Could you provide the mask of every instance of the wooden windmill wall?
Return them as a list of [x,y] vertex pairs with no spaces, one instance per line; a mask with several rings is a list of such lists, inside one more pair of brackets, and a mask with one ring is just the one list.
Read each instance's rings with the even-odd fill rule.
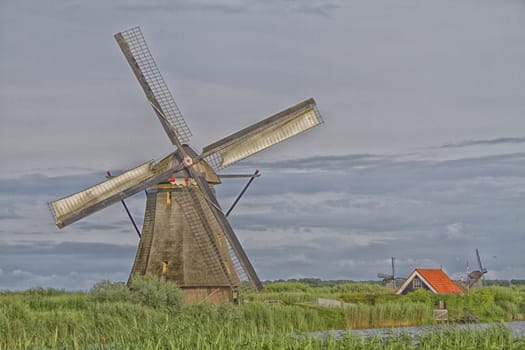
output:
[[[162,276],[177,283],[184,291],[186,301],[193,302],[205,300],[212,301],[231,301],[233,291],[237,289],[241,283],[228,249],[228,242],[204,195],[185,171],[175,173],[170,182],[161,183],[147,190],[146,207],[142,235],[130,276],[130,280],[137,275],[151,274]],[[221,182],[207,163],[201,163],[198,167],[209,181],[208,187]],[[187,145],[186,150],[194,153]]]
[[[172,185],[168,183],[159,185],[148,190],[142,237],[139,244],[130,277],[137,275],[151,274],[163,276],[174,281],[184,290],[187,301],[194,301],[206,299],[210,295],[211,301],[229,300],[232,294],[231,289],[240,286],[240,281],[234,273],[233,264],[228,254],[225,238],[217,224],[212,218],[212,214],[205,205],[203,196],[193,184],[181,189],[182,185]],[[204,231],[195,231],[201,225],[201,214],[209,220],[214,237],[210,239]],[[228,266],[229,274],[223,271],[222,266]],[[198,201],[197,207],[193,204]]]

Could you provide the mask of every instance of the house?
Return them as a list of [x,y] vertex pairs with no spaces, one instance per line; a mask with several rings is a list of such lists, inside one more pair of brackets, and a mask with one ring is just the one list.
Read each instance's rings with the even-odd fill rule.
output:
[[421,288],[432,292],[436,294],[446,294],[453,293],[462,294],[463,292],[446,274],[442,269],[424,269],[416,268],[408,277],[396,292],[397,295],[406,294]]

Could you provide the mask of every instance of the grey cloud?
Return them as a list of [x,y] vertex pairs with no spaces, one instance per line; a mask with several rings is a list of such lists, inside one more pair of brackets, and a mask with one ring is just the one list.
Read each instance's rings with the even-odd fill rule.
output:
[[47,242],[38,241],[40,242],[32,242],[5,244],[0,246],[0,253],[2,257],[10,255],[16,256],[23,255],[32,255],[36,254],[44,256],[46,255],[51,256],[69,255],[78,256],[84,254],[88,254],[96,260],[97,257],[120,257],[129,255],[129,252],[135,250],[135,247],[130,246],[104,243],[74,242],[63,242],[59,243]]
[[235,14],[244,13],[248,10],[245,6],[241,5],[230,4],[226,2],[220,3],[200,3],[197,1],[193,2],[181,1],[174,1],[172,2],[159,4],[149,3],[126,3],[118,6],[119,9],[138,12],[166,12],[171,13],[191,11],[200,12],[216,12],[226,14]]
[[505,144],[516,144],[525,143],[525,137],[504,137],[502,138],[491,139],[483,140],[468,140],[456,143],[448,143],[441,146],[438,148],[457,148],[473,146],[487,146]]
[[119,281],[126,281],[126,276],[121,273],[110,273],[100,270],[100,272],[83,273],[74,271],[62,274],[50,273],[39,274],[24,270],[15,269],[13,270],[7,270],[0,274],[0,290],[24,290],[37,287],[61,289],[80,291],[84,291],[88,290],[96,283],[104,280]]
[[3,272],[0,276],[0,289],[21,289],[38,286],[45,287],[65,288],[75,290],[90,288],[93,283],[105,279],[119,280],[123,281],[127,278],[136,247],[102,243],[68,242],[56,243],[37,241],[32,242],[4,244],[0,247],[0,267]]
[[[1,117],[0,157],[2,161],[0,191],[0,239],[3,245],[17,241],[33,242],[48,241],[102,242],[133,246],[137,239],[118,204],[59,231],[54,226],[45,203],[100,182],[106,167],[131,168],[139,162],[167,153],[171,147],[110,35],[120,30],[140,24],[161,70],[195,134],[191,146],[207,144],[309,96],[314,96],[327,123],[290,142],[285,142],[243,164],[264,171],[230,217],[248,252],[257,251],[255,266],[264,278],[316,274],[320,277],[368,278],[383,270],[389,256],[398,256],[401,270],[421,263],[446,266],[450,271],[464,271],[464,258],[477,248],[499,259],[493,276],[523,277],[523,263],[518,260],[523,250],[524,165],[523,144],[524,56],[522,41],[523,13],[520,2],[471,1],[410,2],[410,6],[390,1],[254,1],[83,1],[2,2],[0,14],[2,52],[0,98]],[[61,261],[53,261],[50,255],[40,256],[42,269],[39,273],[12,254],[2,261],[2,271],[24,271],[38,285],[38,275],[51,280],[55,270],[74,274],[63,266],[81,264],[105,271],[105,263],[126,279],[133,256],[131,248],[129,259],[119,256],[92,263],[80,253],[78,263],[69,255],[60,255]],[[217,188],[223,206],[227,207],[243,184],[226,182]],[[290,241],[274,254],[261,243],[264,238],[278,243],[284,231]],[[128,199],[133,212],[140,220],[145,201],[140,197]],[[374,240],[367,246],[354,247],[350,245],[361,234]],[[430,160],[418,153],[422,150],[456,160]],[[84,166],[74,177],[61,173],[62,168]],[[278,253],[285,262],[287,252],[293,253],[293,265],[279,262]],[[92,280],[95,272],[83,271],[77,275]],[[16,178],[9,175],[18,171],[32,175]],[[321,245],[322,237],[332,238],[334,244]],[[486,156],[504,148],[507,155]],[[350,246],[339,250],[342,239]],[[70,286],[63,278],[55,283]],[[427,148],[446,144],[457,146]]]
[[[267,240],[279,242],[279,234],[272,233],[282,229],[309,228],[325,239],[325,245],[316,248],[333,266],[346,255],[354,258],[362,252],[370,258],[393,255],[411,262],[401,263],[399,267],[406,275],[415,264],[431,263],[436,267],[443,264],[453,272],[464,272],[464,256],[479,246],[495,255],[502,254],[493,249],[496,232],[508,242],[516,242],[507,253],[507,263],[516,264],[522,242],[520,227],[522,220],[519,212],[524,200],[525,173],[523,169],[525,154],[508,154],[503,155],[440,161],[407,161],[398,156],[366,157],[367,167],[353,167],[354,163],[363,160],[356,156],[327,157],[325,168],[322,157],[288,162],[262,164],[263,177],[255,182],[231,220],[242,238],[251,243],[255,234],[265,236]],[[356,250],[350,247],[343,251],[338,250],[341,244],[322,232],[327,229],[343,233],[354,230],[385,239],[383,243]],[[332,166],[342,170],[327,177],[326,168]],[[333,277],[342,276],[344,271],[331,268],[329,273]],[[291,168],[304,170],[296,175],[281,174]],[[262,225],[267,228],[266,232],[253,232],[254,225]],[[301,234],[297,234],[297,245],[305,249]],[[362,271],[346,271],[347,275],[366,274]],[[316,163],[320,167],[310,167]]]
[[[519,258],[522,250],[523,204],[525,189],[525,154],[516,154],[438,161],[409,160],[403,155],[357,155],[318,157],[260,164],[263,176],[255,181],[230,218],[231,222],[253,263],[263,279],[288,278],[294,276],[310,276],[328,278],[372,279],[386,268],[384,260],[391,256],[397,257],[399,274],[408,274],[413,267],[438,267],[443,264],[449,273],[463,273],[466,259],[477,247],[488,256],[498,256],[498,265],[492,270],[490,258],[486,265],[495,278],[517,278],[523,271]],[[133,260],[136,238],[121,208],[117,205],[72,225],[55,238],[58,242],[38,243],[29,239],[50,237],[45,231],[54,232],[44,200],[59,191],[77,191],[88,182],[100,179],[96,172],[67,176],[53,176],[32,175],[25,178],[42,186],[19,186],[15,192],[9,187],[18,184],[17,179],[3,179],[0,183],[3,203],[8,196],[17,204],[14,208],[19,217],[4,220],[9,231],[2,239],[8,244],[0,248],[0,267],[9,278],[0,279],[3,288],[54,280],[53,274],[78,274],[91,281],[98,272],[125,280]],[[245,182],[227,181],[216,188],[222,204],[231,202]],[[128,199],[130,207],[140,221],[145,199],[142,195]],[[28,227],[34,213],[41,220],[49,220],[48,226]],[[22,285],[15,283],[14,270],[29,272]],[[34,192],[39,193],[37,203],[28,200]],[[79,242],[60,242],[65,237],[76,238]],[[26,244],[16,243],[17,237],[25,237]],[[61,281],[62,285],[73,288],[72,284]],[[101,243],[88,243],[86,239],[97,240]]]
[[0,212],[0,220],[13,219],[21,218],[20,217],[20,215],[16,213],[16,211],[13,205],[11,204],[7,204],[9,205],[5,205]]
[[296,5],[293,10],[299,13],[311,14],[321,16],[327,18],[332,18],[333,12],[340,8],[338,4],[331,1],[304,1],[298,0],[300,1],[295,1]]
[[84,188],[100,182],[104,180],[104,172],[92,173],[63,176],[49,176],[41,174],[35,174],[25,175],[15,178],[0,178],[0,192],[2,195],[25,194],[34,196],[37,195],[46,195],[59,196],[68,195],[76,192]]
[[117,8],[130,11],[149,12],[166,12],[170,13],[191,12],[206,12],[228,14],[245,14],[248,12],[257,12],[264,11],[307,14],[321,16],[327,18],[331,17],[332,13],[340,7],[337,2],[328,0],[298,0],[276,1],[262,1],[258,0],[246,1],[220,0],[222,1],[202,1],[204,0],[190,1],[178,0],[169,2],[163,1],[156,1],[152,2],[136,1],[126,2],[117,6]]
[[372,166],[389,161],[387,157],[369,154],[346,154],[348,155],[329,156],[317,156],[311,157],[270,162],[264,162],[256,163],[249,160],[243,163],[243,168],[248,168],[261,167],[265,172],[265,169],[276,170],[288,170],[286,169],[296,170],[302,173],[315,169],[315,171],[330,170],[338,170],[345,169],[349,166],[356,168]]
[[[118,229],[120,229],[128,221],[119,220],[121,221],[117,221],[112,224],[99,224],[88,222],[81,221],[75,224],[75,227],[80,230],[91,231],[95,230],[104,231],[112,231]],[[126,232],[125,230],[122,231]]]
[[[522,165],[525,161],[525,153],[503,155],[440,161],[412,161],[398,160],[398,156],[370,158],[363,162],[351,156],[327,157],[326,166],[322,166],[322,156],[313,162],[309,159],[290,162],[257,164],[262,170],[262,177],[253,184],[249,191],[252,196],[290,193],[349,192],[355,195],[382,195],[404,191],[408,194],[418,194],[416,199],[425,202],[425,198],[433,198],[437,200],[448,192],[454,191],[460,195],[466,190],[457,186],[459,180],[470,189],[481,186],[486,191],[498,191],[497,187],[506,182],[505,178],[516,178],[518,182],[525,174]],[[297,174],[288,174],[287,169],[302,169],[307,170]],[[267,177],[273,185],[265,186]],[[276,186],[272,183],[282,183],[282,186]],[[521,187],[514,187],[519,192]],[[332,173],[329,169],[335,169]]]

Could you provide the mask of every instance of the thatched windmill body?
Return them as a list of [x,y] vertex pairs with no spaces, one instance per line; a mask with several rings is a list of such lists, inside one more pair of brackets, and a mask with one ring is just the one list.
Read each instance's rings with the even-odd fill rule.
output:
[[199,154],[187,145],[191,133],[160,73],[138,27],[114,35],[116,40],[145,93],[148,100],[176,150],[159,161],[150,161],[87,189],[49,203],[56,225],[61,228],[138,192],[146,190],[146,207],[142,233],[130,277],[149,273],[163,276],[178,283],[184,291],[186,298],[189,302],[204,300],[217,301],[230,300],[234,291],[246,280],[258,291],[262,288],[261,282],[219,204],[212,186],[222,183],[218,171],[286,139],[322,123],[321,117],[313,99],[309,99],[225,138],[207,146]]

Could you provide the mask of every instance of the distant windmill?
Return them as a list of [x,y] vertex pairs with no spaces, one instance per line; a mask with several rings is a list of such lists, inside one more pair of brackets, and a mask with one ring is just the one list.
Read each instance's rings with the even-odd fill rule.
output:
[[[183,290],[188,301],[230,301],[243,281],[249,282],[257,291],[261,289],[262,285],[246,254],[218,202],[213,186],[222,183],[217,171],[322,123],[315,101],[311,98],[205,147],[200,154],[187,145],[191,133],[161,75],[140,30],[136,27],[116,34],[115,38],[161,124],[176,149],[160,161],[150,161],[116,176],[109,175],[105,181],[80,192],[49,203],[56,225],[61,228],[119,201],[137,193],[146,189],[146,210],[140,240],[130,276],[149,274],[159,275],[176,282]],[[216,118],[214,127],[220,126],[220,119]],[[250,177],[258,176],[257,172]]]
[[390,275],[381,273],[378,273],[377,276],[378,278],[382,278],[384,283],[387,288],[392,289],[396,289],[397,287],[397,281],[401,281],[405,279],[404,278],[396,277],[395,272],[395,257],[391,257],[391,264],[392,272]]
[[476,249],[476,254],[479,267],[479,270],[471,271],[473,272],[468,272],[467,279],[468,277],[468,287],[471,288],[477,284],[481,286],[481,279],[483,275],[487,273],[487,269],[483,267],[481,261],[479,252],[477,248]]

